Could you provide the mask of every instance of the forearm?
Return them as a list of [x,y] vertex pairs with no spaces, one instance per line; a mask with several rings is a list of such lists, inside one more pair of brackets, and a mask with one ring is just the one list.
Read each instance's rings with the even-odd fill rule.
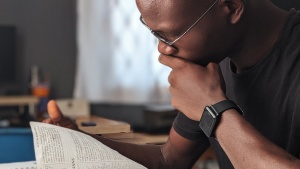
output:
[[104,144],[113,149],[117,151],[121,154],[141,164],[150,169],[153,168],[166,168],[166,164],[161,152],[161,146],[157,145],[141,145],[126,143],[111,140],[100,136],[95,135],[91,135],[95,138]]
[[257,131],[256,131],[252,125],[245,120],[235,110],[231,109],[223,113],[222,116],[221,121],[216,131],[216,136],[220,144],[228,156],[235,168],[258,168],[256,169],[265,168],[300,168],[300,160],[291,155],[287,152],[269,141]]
[[208,146],[206,141],[191,141],[186,139],[181,136],[172,128],[170,132],[169,137],[166,143],[162,145],[141,145],[125,143],[115,141],[99,136],[95,135],[91,135],[91,136],[125,156],[141,164],[150,169],[154,168],[155,169],[180,169],[191,168],[202,153],[206,150]]

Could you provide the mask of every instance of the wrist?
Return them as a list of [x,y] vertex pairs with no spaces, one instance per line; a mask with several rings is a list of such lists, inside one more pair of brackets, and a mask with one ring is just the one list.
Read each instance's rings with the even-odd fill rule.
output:
[[[227,136],[228,133],[226,132],[231,131],[235,131],[237,130],[236,125],[241,124],[242,126],[241,117],[241,116],[239,112],[234,109],[231,109],[227,110],[223,113],[219,123],[215,130],[215,137],[219,140],[221,135],[226,136]],[[232,128],[232,126],[234,123],[235,127]]]

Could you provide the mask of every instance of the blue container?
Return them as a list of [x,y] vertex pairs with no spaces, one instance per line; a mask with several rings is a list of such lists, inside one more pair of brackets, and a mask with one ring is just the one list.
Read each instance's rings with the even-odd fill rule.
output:
[[31,130],[32,129],[26,128],[0,128],[0,163],[16,162],[29,161],[35,160],[33,137]]

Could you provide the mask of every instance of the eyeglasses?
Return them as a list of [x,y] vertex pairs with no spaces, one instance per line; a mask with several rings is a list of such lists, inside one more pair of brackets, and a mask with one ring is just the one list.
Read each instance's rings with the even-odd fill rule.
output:
[[143,16],[140,16],[140,20],[144,26],[145,26],[150,30],[153,35],[161,41],[171,46],[180,39],[189,31],[206,15],[210,10],[219,0],[216,0],[200,17],[196,20],[194,24],[193,24],[181,35],[173,41],[170,41],[166,39],[166,38],[162,36],[157,32],[152,30],[145,22],[142,17]]

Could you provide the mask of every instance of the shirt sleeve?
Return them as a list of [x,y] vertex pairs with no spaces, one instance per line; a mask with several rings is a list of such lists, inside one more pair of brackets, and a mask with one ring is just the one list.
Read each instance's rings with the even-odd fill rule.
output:
[[183,113],[179,112],[173,123],[173,127],[176,132],[183,137],[189,140],[204,140],[202,139],[208,140],[208,139],[204,133],[200,128],[199,125],[199,121],[195,121],[190,119],[186,116]]

